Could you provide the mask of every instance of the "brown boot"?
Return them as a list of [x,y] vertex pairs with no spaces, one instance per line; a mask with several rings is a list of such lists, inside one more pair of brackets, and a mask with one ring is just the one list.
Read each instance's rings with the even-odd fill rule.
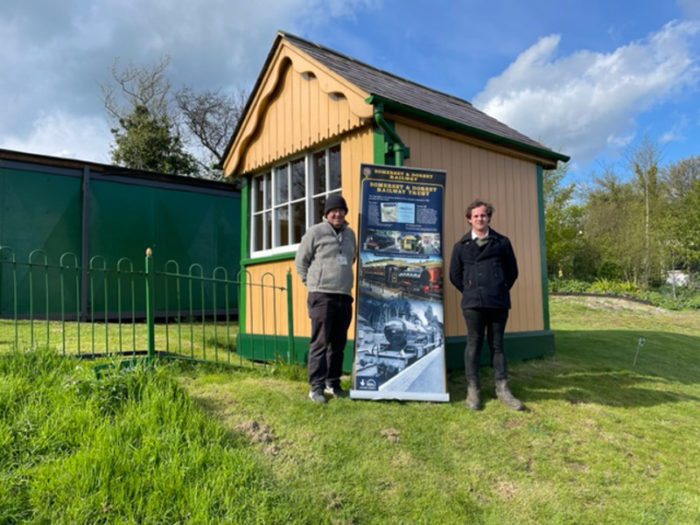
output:
[[522,410],[525,408],[523,403],[514,396],[510,391],[506,380],[497,380],[495,384],[496,384],[496,395],[499,400],[508,407],[514,410]]
[[474,410],[481,410],[482,407],[479,384],[475,382],[468,382],[466,404],[469,409]]

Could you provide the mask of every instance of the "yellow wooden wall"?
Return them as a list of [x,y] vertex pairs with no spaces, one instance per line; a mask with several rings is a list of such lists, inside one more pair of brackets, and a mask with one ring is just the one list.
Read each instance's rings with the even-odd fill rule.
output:
[[[492,203],[496,210],[492,222],[492,227],[510,238],[518,260],[520,275],[512,291],[513,306],[508,325],[508,332],[544,330],[542,294],[537,184],[535,162],[515,158],[460,141],[455,136],[449,137],[403,123],[397,123],[396,129],[400,137],[411,149],[411,157],[404,162],[408,166],[445,170],[447,174],[444,217],[445,295],[445,336],[462,335],[466,333],[459,303],[460,296],[446,278],[453,245],[467,230],[468,226],[464,215],[465,208],[473,199],[480,198]],[[342,180],[343,192],[349,207],[348,221],[357,233],[360,192],[360,163],[373,161],[372,132],[368,125],[357,133],[346,135],[341,141]],[[287,270],[292,271],[294,333],[299,336],[310,336],[310,327],[306,305],[306,289],[294,271],[294,261],[290,259],[246,266],[252,282],[260,282],[265,273],[271,274],[277,283],[285,284]],[[262,316],[259,312],[259,296],[248,299],[246,330],[253,333],[262,333]],[[272,320],[276,317],[278,334],[286,334],[286,302],[277,300],[277,313],[270,310],[265,319],[265,333],[271,333]],[[267,295],[265,301],[270,309],[272,304],[271,296]],[[349,337],[354,337],[354,323],[349,330]],[[268,275],[264,278],[268,283],[272,277]]]
[[372,110],[361,98],[367,94],[359,94],[331,78],[329,73],[311,64],[292,49],[285,47],[268,74],[267,83],[256,99],[256,103],[248,116],[240,133],[240,140],[245,142],[244,146],[235,148],[240,156],[240,163],[231,157],[225,163],[226,172],[250,173],[270,164],[317,146],[366,124]]
[[466,332],[459,302],[460,295],[447,279],[453,244],[469,229],[464,213],[467,205],[478,198],[493,204],[496,210],[490,225],[497,231],[509,237],[513,245],[518,262],[520,275],[511,293],[512,305],[507,331],[532,331],[544,329],[541,278],[541,268],[536,164],[531,161],[515,158],[461,141],[454,135],[449,137],[405,123],[397,123],[396,130],[404,143],[410,146],[410,158],[405,161],[406,166],[445,170],[447,174],[445,196],[444,230],[444,255],[446,278],[444,285],[445,331],[446,336],[460,335]]
[[[343,194],[350,209],[346,218],[357,235],[360,189],[360,163],[372,162],[372,129],[368,126],[358,132],[341,139],[341,165]],[[279,286],[285,286],[287,271],[292,271],[293,304],[293,317],[294,335],[299,336],[310,336],[310,323],[307,313],[306,299],[307,290],[296,273],[293,259],[246,265],[247,278],[249,282],[270,284],[274,281]],[[276,330],[277,335],[287,335],[286,298],[280,301],[281,293],[275,293],[278,302],[273,303],[273,293],[266,287],[264,298],[260,294],[260,288],[245,289],[248,295],[246,299],[246,332],[272,334]],[[354,321],[349,330],[349,337],[354,337]],[[261,302],[264,299],[266,315],[262,315]],[[355,272],[357,267],[356,262],[354,266]]]

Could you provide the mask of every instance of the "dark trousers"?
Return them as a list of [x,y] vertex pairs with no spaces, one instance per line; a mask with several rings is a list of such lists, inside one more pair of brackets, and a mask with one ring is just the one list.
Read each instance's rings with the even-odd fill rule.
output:
[[308,369],[309,383],[313,390],[322,390],[324,386],[335,387],[340,386],[340,381],[345,345],[347,341],[347,331],[351,322],[352,306],[353,299],[349,295],[312,292],[308,294],[307,303],[312,329],[308,360]]
[[507,380],[507,369],[506,360],[503,348],[503,338],[508,315],[508,309],[490,308],[466,308],[463,312],[467,327],[467,344],[465,348],[465,373],[468,382],[479,382],[479,368],[481,357],[481,349],[483,345],[485,333],[491,353],[491,365],[494,371],[494,380]]

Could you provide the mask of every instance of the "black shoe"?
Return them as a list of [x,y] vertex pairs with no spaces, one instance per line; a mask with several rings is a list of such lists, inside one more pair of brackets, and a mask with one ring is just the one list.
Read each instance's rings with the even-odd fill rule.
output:
[[475,384],[468,385],[467,396],[465,402],[468,408],[472,410],[481,410],[482,408],[480,388]]
[[525,408],[524,404],[518,399],[513,395],[508,387],[506,380],[496,380],[496,395],[499,400],[509,408],[519,411],[524,410]]
[[330,386],[326,386],[324,392],[333,396],[334,397],[338,398],[342,398],[347,397],[347,393],[339,386],[332,387]]
[[326,399],[323,393],[323,392],[315,390],[311,390],[308,395],[309,398],[313,401],[319,403],[326,403]]

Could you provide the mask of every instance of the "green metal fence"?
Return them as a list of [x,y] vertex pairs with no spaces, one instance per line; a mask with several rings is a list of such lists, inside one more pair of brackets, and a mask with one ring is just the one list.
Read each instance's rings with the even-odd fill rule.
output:
[[[139,355],[242,364],[278,358],[290,359],[293,351],[292,323],[288,322],[288,334],[277,334],[276,323],[269,323],[270,333],[255,334],[262,340],[260,352],[241,354],[236,352],[239,329],[237,304],[244,285],[250,311],[262,316],[275,315],[278,300],[290,306],[290,278],[282,286],[269,274],[259,283],[252,282],[250,275],[239,272],[232,276],[226,268],[220,266],[207,273],[201,264],[193,263],[182,269],[177,261],[168,260],[157,271],[153,252],[149,248],[140,266],[124,256],[115,265],[110,267],[102,256],[93,256],[84,272],[77,255],[68,252],[53,260],[42,250],[31,251],[26,261],[19,261],[12,248],[0,246],[0,296],[13,310],[0,319],[0,350],[48,347],[67,355],[86,357],[134,356]],[[287,340],[287,346],[277,344],[271,357],[266,339],[273,341]],[[24,302],[29,308],[17,308]]]

